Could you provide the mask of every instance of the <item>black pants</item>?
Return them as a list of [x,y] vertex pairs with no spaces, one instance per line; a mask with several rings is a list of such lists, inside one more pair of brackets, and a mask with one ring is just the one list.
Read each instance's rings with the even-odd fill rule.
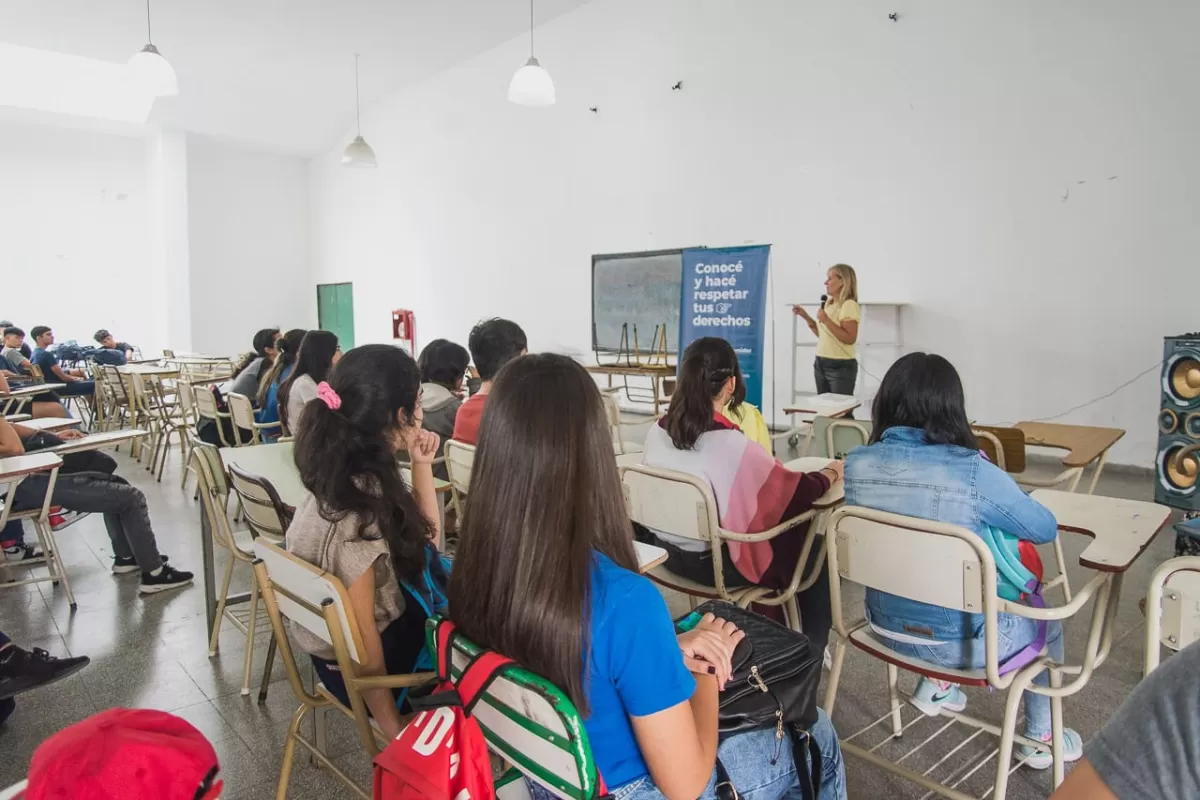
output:
[[[404,675],[412,673],[418,657],[425,644],[425,614],[417,603],[406,595],[406,609],[402,616],[393,621],[380,634],[387,675]],[[310,656],[318,677],[324,685],[339,701],[348,706],[349,700],[345,684],[336,661]],[[393,688],[393,695],[399,699],[403,690]]]
[[[832,611],[827,563],[822,565],[820,572],[812,587],[795,595],[804,633],[819,653],[825,649],[832,624]],[[714,580],[711,548],[698,552],[684,550],[659,538],[643,526],[635,523],[635,536],[638,540],[664,548],[668,552],[667,566],[673,573],[690,580],[711,585]],[[789,585],[808,531],[808,525],[802,525],[772,539],[773,555],[771,565],[757,584],[777,590],[785,589]],[[734,566],[727,549],[722,547],[723,573],[727,588],[738,588],[751,585]],[[755,604],[752,608],[759,613],[782,622],[782,612],[780,606],[762,606]],[[814,542],[802,573],[807,575],[817,562],[820,542]]]
[[[117,462],[110,456],[100,451],[84,451],[62,455],[62,465],[59,470],[60,477],[71,474],[90,472],[112,475],[117,467]],[[10,520],[9,524],[0,534],[0,538],[6,546],[23,545],[25,541],[23,524],[21,520]],[[36,501],[34,507],[41,502]]]
[[857,359],[831,359],[817,356],[814,363],[814,374],[817,394],[830,393],[849,395],[854,394],[858,369]]

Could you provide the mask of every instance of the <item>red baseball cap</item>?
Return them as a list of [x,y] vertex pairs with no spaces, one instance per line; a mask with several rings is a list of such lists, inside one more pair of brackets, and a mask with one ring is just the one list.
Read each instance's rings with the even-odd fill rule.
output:
[[213,747],[196,728],[184,720],[169,713],[152,710],[115,708],[94,715],[51,736],[36,749],[30,765],[25,800],[111,800],[215,800],[224,787],[217,779],[219,764]]

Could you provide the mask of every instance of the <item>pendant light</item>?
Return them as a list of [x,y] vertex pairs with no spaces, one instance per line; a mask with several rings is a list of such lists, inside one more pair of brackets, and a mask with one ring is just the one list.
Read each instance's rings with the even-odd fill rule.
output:
[[175,71],[152,42],[150,31],[150,0],[146,0],[146,6],[148,43],[139,51],[131,56],[128,65],[138,81],[142,83],[154,97],[177,96],[179,92]]
[[541,67],[533,52],[534,19],[533,0],[530,0],[530,58],[514,75],[509,87],[508,98],[511,102],[526,106],[549,106],[555,103],[555,89],[551,78],[547,71]]
[[361,134],[359,87],[359,54],[355,53],[356,117],[356,138],[346,147],[341,160],[343,166],[355,168],[375,168],[377,164],[376,157],[371,147],[366,143]]

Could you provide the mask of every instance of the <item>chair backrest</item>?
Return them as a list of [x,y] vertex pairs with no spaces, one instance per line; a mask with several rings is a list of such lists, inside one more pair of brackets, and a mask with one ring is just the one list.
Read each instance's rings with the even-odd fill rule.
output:
[[[548,681],[518,666],[510,666],[502,671],[481,696],[472,713],[479,722],[490,749],[514,765],[525,775],[559,797],[574,800],[590,800],[598,795],[598,774],[581,716],[564,693]],[[459,634],[452,639],[451,676],[457,678],[472,659],[481,652],[481,648]],[[435,634],[437,618],[427,621],[429,648],[439,657]]]
[[195,418],[195,391],[193,385],[189,382],[180,380],[176,382],[176,388],[179,400],[179,404],[184,420],[188,422],[193,422]]
[[29,367],[30,375],[35,383],[44,383],[45,379],[43,371],[39,365],[31,363]]
[[1159,646],[1177,651],[1200,639],[1200,557],[1186,556],[1170,559],[1162,564],[1152,576],[1146,602],[1147,634],[1145,658],[1145,673],[1149,674],[1159,663]]
[[281,540],[285,535],[289,513],[272,484],[265,478],[243,471],[235,465],[229,465],[230,485],[241,501],[246,520],[251,531],[257,536],[265,536],[277,541]]
[[615,391],[601,391],[602,401],[614,448],[617,454],[624,454],[624,444],[621,431],[620,412]]
[[833,538],[830,549],[830,572],[840,578],[895,595],[958,611],[984,613],[987,599],[996,597],[996,571],[992,554],[978,535],[963,527],[853,506],[844,506],[833,513],[828,528]]
[[701,480],[688,474],[638,465],[621,466],[620,472],[627,509],[631,519],[653,530],[700,541],[709,542],[719,529],[716,503],[709,486]]
[[[280,545],[259,537],[254,542],[255,556],[265,565],[269,586],[259,586],[263,592],[271,591],[282,615],[336,649],[339,637],[344,642],[349,656],[354,662],[361,663],[359,653],[364,652],[360,636],[346,590],[340,580],[288,552]],[[340,631],[340,636],[327,624],[323,609],[331,605]]]
[[170,358],[172,359],[176,357],[175,351],[171,349],[163,349],[163,356],[166,358]]
[[230,393],[224,397],[235,426],[247,430],[254,430],[256,424],[252,402],[248,397],[237,393]]
[[1024,432],[1017,428],[996,426],[973,425],[972,429],[976,436],[979,447],[987,456],[989,460],[1005,471],[1016,474],[1024,473],[1026,466],[1026,442]]
[[821,426],[825,428],[825,443],[828,456],[835,459],[843,460],[850,451],[860,446],[865,446],[869,443],[872,431],[872,423],[853,420],[839,419],[817,418],[828,420]]
[[203,386],[196,389],[193,394],[197,415],[201,418],[217,420],[224,418],[228,420],[231,416],[228,412],[220,412],[211,386]]
[[471,474],[476,451],[476,447],[453,439],[446,440],[444,449],[448,478],[454,491],[463,494],[468,494]]

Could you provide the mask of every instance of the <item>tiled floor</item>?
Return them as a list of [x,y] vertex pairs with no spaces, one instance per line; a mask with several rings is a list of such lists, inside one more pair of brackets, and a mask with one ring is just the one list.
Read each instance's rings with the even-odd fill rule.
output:
[[[115,706],[151,707],[172,711],[194,723],[214,743],[221,762],[227,800],[271,797],[277,777],[285,730],[296,707],[281,664],[276,665],[265,707],[239,693],[246,638],[230,627],[221,637],[220,655],[208,658],[202,590],[199,586],[146,598],[137,596],[137,577],[110,575],[110,546],[99,517],[86,518],[59,536],[78,601],[78,612],[71,614],[61,590],[45,584],[0,592],[0,628],[23,647],[42,647],[58,655],[88,654],[93,664],[66,682],[18,697],[18,710],[0,730],[0,787],[22,778],[36,745],[52,733],[99,710]],[[1137,605],[1153,567],[1171,555],[1172,537],[1164,532],[1129,575],[1120,608],[1119,640],[1111,657],[1082,694],[1066,701],[1067,722],[1089,739],[1140,677],[1143,624]],[[121,473],[147,492],[160,546],[177,566],[201,572],[198,506],[179,487],[179,462],[174,458],[161,485],[121,453]],[[877,719],[887,707],[883,668],[853,650],[848,655],[834,723],[846,735]],[[871,767],[851,760],[847,766],[852,798],[918,798],[922,792]],[[351,796],[339,782],[298,756],[290,798],[330,798]],[[370,769],[348,724],[336,719],[331,725],[331,751],[338,765],[367,785]],[[1132,478],[1112,472],[1101,482],[1101,493],[1149,500],[1153,489],[1149,478]],[[1050,774],[1020,771],[1015,774],[1008,796],[1016,800],[1047,796]],[[971,706],[999,715],[999,697],[971,690]],[[1068,626],[1068,656],[1082,648],[1082,626]],[[265,631],[257,637],[254,687],[258,681],[267,639]],[[1077,536],[1064,540],[1069,560],[1083,548]],[[687,607],[681,597],[670,597],[673,611]],[[242,573],[235,584],[248,585],[249,573]],[[861,607],[861,592],[848,600]],[[970,752],[979,739],[960,752]]]

